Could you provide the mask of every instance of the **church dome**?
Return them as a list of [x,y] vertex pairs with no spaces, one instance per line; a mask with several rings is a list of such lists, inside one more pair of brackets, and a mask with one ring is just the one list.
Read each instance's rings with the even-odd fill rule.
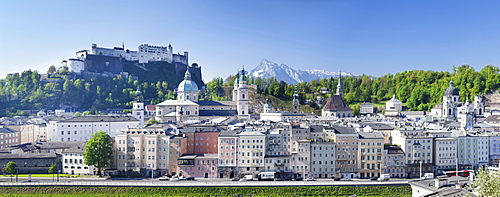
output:
[[178,86],[178,90],[179,92],[182,91],[187,91],[196,92],[198,91],[198,87],[196,83],[195,82],[191,80],[186,80],[186,79],[182,81]]
[[455,86],[454,88],[454,84],[452,80],[451,82],[450,80],[449,87],[445,89],[444,96],[457,96],[459,95],[459,91]]
[[186,71],[184,80],[180,82],[180,83],[178,86],[178,92],[196,92],[199,90],[197,84],[193,81],[191,79],[191,75],[188,68]]

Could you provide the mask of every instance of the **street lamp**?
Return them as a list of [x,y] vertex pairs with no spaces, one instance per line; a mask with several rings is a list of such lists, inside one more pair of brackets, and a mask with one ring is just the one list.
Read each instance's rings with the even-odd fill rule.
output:
[[423,177],[422,176],[422,160],[419,160],[420,166],[420,174],[419,178]]

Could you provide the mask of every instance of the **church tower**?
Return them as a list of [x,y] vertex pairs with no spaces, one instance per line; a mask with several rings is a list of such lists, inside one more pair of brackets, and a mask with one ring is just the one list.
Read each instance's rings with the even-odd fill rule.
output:
[[248,116],[248,105],[249,101],[248,96],[249,98],[247,83],[247,75],[246,77],[245,72],[244,67],[239,76],[238,82],[238,86],[234,88],[237,88],[236,95],[237,109],[238,115]]
[[474,126],[474,105],[467,100],[461,108],[460,112],[460,116],[461,128],[464,130],[473,130]]
[[233,91],[232,99],[233,101],[237,101],[238,100],[238,96],[239,82],[239,76],[240,78],[239,71],[240,73],[239,69],[235,77]]
[[272,110],[272,108],[269,102],[269,100],[270,99],[266,98],[266,103],[263,108],[263,113],[270,113]]
[[298,112],[299,114],[299,99],[298,88],[299,87],[295,86],[295,90],[293,96],[293,113],[297,114]]
[[135,93],[134,95],[134,99],[132,112],[132,116],[140,121],[138,127],[143,127],[144,125],[144,104],[142,92],[138,89]]
[[477,116],[482,116],[484,115],[485,105],[484,107],[483,97],[479,95],[475,95],[477,96],[474,96],[474,114]]
[[339,71],[339,82],[337,88],[337,95],[340,95],[343,99],[343,91],[342,80],[341,71]]

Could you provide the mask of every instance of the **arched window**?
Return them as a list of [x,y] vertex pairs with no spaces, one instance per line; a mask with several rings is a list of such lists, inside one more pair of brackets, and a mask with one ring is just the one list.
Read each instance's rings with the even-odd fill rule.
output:
[[242,94],[242,98],[245,99],[245,94]]

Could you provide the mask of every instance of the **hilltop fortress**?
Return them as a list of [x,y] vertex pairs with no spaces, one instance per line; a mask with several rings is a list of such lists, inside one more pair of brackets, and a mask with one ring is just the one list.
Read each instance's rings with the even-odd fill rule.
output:
[[146,73],[158,73],[156,69],[167,69],[174,72],[179,83],[183,79],[182,77],[186,70],[187,66],[192,74],[194,80],[198,83],[199,87],[203,87],[201,71],[201,67],[196,64],[188,67],[188,52],[174,54],[173,48],[170,44],[167,46],[157,46],[145,44],[139,44],[138,51],[126,49],[123,43],[121,47],[108,48],[100,47],[93,43],[90,50],[84,49],[76,52],[76,57],[70,58],[61,62],[61,66],[66,67],[72,72],[85,78],[90,78],[96,76],[106,76],[113,77],[119,75],[127,77],[131,75],[137,78],[141,78],[141,74]]

